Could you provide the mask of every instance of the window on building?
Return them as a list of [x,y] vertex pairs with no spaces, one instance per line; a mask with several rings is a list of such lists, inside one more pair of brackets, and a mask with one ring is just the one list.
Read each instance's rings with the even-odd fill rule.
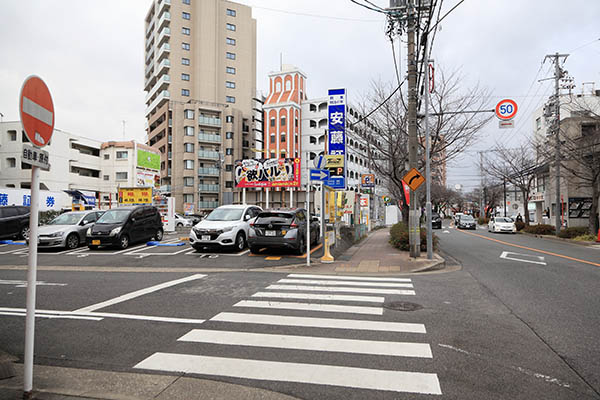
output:
[[273,132],[270,136],[270,143],[275,143],[276,137],[276,136]]
[[184,186],[189,187],[193,187],[194,185],[194,178],[192,177],[184,177]]
[[280,141],[282,142],[286,142],[286,134],[284,133],[283,132],[280,136]]
[[286,91],[290,91],[291,89],[291,81],[289,80],[288,79],[285,83],[285,89]]
[[103,179],[104,181],[108,181],[109,179],[109,175],[103,175]]
[[235,89],[236,85],[235,82],[231,81],[226,81],[226,87],[228,88]]
[[183,58],[181,59],[182,61],[182,65],[184,65],[189,66],[190,64],[190,60],[187,58]]
[[183,0],[183,4],[190,5],[190,1],[192,0]]
[[225,187],[228,188],[233,188],[233,181],[226,181],[226,183]]
[[234,121],[234,117],[230,115],[226,116],[226,122],[229,123],[233,123]]
[[128,157],[128,152],[126,151],[117,151],[116,154],[116,159],[127,159]]
[[116,176],[115,177],[117,181],[120,181],[127,180],[128,174],[127,172],[116,172]]
[[187,119],[194,119],[194,110],[184,110],[184,117]]
[[184,96],[188,97],[190,96],[190,92],[189,89],[181,89],[181,95]]
[[183,35],[187,35],[189,36],[191,32],[190,29],[191,28],[183,27],[182,28],[182,33]]
[[190,126],[185,126],[184,129],[184,135],[187,136],[194,136],[194,127]]
[[285,126],[286,124],[286,117],[281,117],[281,126]]
[[194,168],[194,161],[192,160],[184,160],[184,169],[189,170],[193,170]]
[[11,141],[16,141],[17,139],[17,132],[14,130],[10,130],[6,133],[8,133],[9,139]]
[[194,151],[194,144],[192,143],[184,143],[184,152],[191,153],[195,152]]
[[233,166],[232,164],[228,164],[225,166],[225,170],[229,172],[233,171]]
[[184,194],[183,197],[183,202],[186,203],[193,203],[194,201],[194,195],[192,194]]
[[188,20],[192,19],[191,18],[191,17],[190,13],[184,12],[182,12],[182,18]]
[[185,42],[182,42],[182,49],[184,50],[188,50],[189,52],[190,48],[190,44]]
[[227,23],[226,25],[226,29],[232,31],[236,31],[236,26],[233,24]]
[[281,90],[281,82],[277,82],[275,86],[275,92],[280,92]]
[[270,153],[270,158],[276,158],[275,153],[276,152],[272,151]]
[[540,130],[541,128],[541,117],[537,118],[535,122],[536,122],[536,130]]
[[232,132],[226,132],[226,139],[233,139],[234,137],[234,133]]
[[184,81],[190,81],[190,75],[185,73],[182,73],[181,75],[181,79]]
[[236,44],[236,40],[232,38],[226,38],[226,42],[228,45],[232,45],[235,46]]
[[231,52],[226,52],[226,58],[228,59],[235,60],[236,58],[236,54]]
[[236,69],[232,67],[226,67],[226,72],[229,74],[236,74]]
[[280,158],[286,158],[286,154],[285,151],[281,151],[280,156]]
[[104,158],[105,160],[109,160],[110,159],[110,155],[108,154],[104,154]]
[[298,125],[298,119],[299,118],[295,117],[295,126],[297,129]]
[[233,96],[226,96],[226,102],[229,103],[235,103],[235,97]]
[[7,158],[7,164],[8,168],[16,168],[16,158]]
[[233,155],[233,148],[226,148],[226,155]]
[[235,17],[236,15],[236,10],[231,9],[227,9],[226,12],[227,15],[230,16]]
[[270,125],[271,127],[275,127],[276,120],[273,116],[270,120]]

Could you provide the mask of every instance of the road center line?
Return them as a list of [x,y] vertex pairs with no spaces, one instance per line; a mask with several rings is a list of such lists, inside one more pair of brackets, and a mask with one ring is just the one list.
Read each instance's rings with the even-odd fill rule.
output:
[[183,283],[199,279],[206,277],[206,275],[200,274],[196,274],[187,277],[163,283],[126,294],[117,297],[109,300],[72,311],[75,313],[81,313],[90,312],[116,304],[147,294]]
[[458,231],[465,234],[475,236],[484,239],[507,245],[540,253],[555,256],[561,258],[588,264],[595,266],[600,267],[600,264],[585,260],[575,258],[555,253],[551,252],[519,245],[507,242],[477,234],[464,231]]

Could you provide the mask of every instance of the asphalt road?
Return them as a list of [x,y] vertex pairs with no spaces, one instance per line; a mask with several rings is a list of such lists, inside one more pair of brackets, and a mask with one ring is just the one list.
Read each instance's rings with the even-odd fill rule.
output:
[[[443,251],[462,263],[462,270],[398,277],[324,277],[253,271],[201,273],[187,272],[120,272],[121,264],[106,272],[91,272],[83,265],[79,271],[39,271],[38,308],[40,315],[36,322],[36,363],[40,364],[104,370],[189,375],[259,387],[304,399],[408,399],[423,398],[478,399],[597,399],[599,362],[597,297],[599,266],[510,246],[515,244],[593,262],[600,258],[600,250],[516,235],[493,235],[479,229],[475,234],[509,243],[502,243],[448,228],[448,234],[438,230]],[[0,269],[0,348],[22,358],[23,344],[26,271]],[[387,308],[397,302],[415,304],[415,311],[400,311]]]

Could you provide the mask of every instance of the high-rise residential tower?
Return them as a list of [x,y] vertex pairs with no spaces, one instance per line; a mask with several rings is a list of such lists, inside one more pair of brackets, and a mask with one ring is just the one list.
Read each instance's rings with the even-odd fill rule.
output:
[[192,209],[196,212],[239,201],[239,193],[234,189],[233,164],[236,159],[253,158],[252,148],[256,147],[253,131],[253,99],[256,93],[256,20],[251,17],[251,7],[225,0],[155,0],[147,13],[145,23],[145,71],[146,111],[148,144],[161,151],[161,189],[176,198],[176,210]]

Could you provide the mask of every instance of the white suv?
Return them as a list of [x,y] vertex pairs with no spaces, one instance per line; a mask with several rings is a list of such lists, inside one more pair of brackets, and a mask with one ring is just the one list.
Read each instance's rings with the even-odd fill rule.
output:
[[260,207],[252,205],[228,205],[226,206],[221,206],[212,211],[209,215],[193,227],[189,235],[190,244],[197,250],[207,247],[233,247],[239,251],[243,250],[246,246],[248,237],[249,221],[255,218],[262,210]]

